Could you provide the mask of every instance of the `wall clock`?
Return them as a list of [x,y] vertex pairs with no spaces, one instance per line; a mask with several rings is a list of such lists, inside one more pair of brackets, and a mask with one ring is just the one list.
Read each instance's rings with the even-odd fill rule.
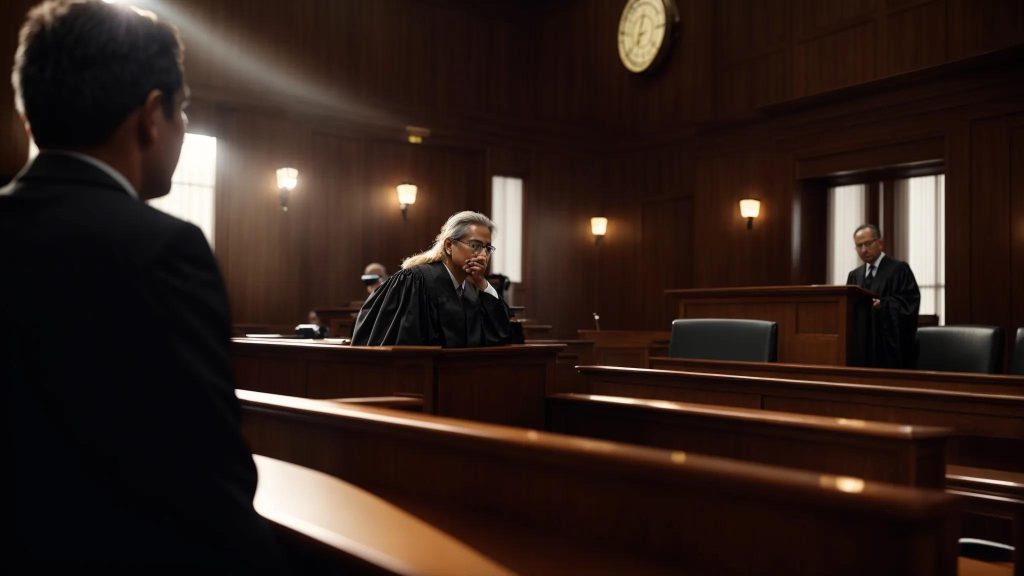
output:
[[675,0],[629,0],[623,10],[618,27],[618,52],[623,65],[633,73],[650,73],[656,70],[667,56],[679,18]]

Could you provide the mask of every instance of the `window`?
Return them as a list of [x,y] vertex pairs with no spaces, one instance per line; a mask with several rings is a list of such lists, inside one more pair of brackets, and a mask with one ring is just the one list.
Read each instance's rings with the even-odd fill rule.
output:
[[945,289],[944,212],[944,174],[935,174],[906,178],[894,178],[828,188],[828,218],[827,281],[833,284],[844,284],[849,271],[862,264],[853,248],[852,238],[853,230],[862,223],[876,223],[882,230],[887,254],[908,262],[917,280],[921,293],[920,315],[937,315],[940,324],[944,322]]
[[186,133],[177,167],[172,179],[171,192],[163,197],[150,200],[149,204],[158,209],[192,223],[201,229],[211,247],[214,246],[216,160],[217,139],[212,137]]
[[938,315],[941,324],[944,316],[945,293],[944,240],[945,231],[944,188],[944,175],[933,175],[896,181],[894,196],[896,223],[902,232],[896,237],[895,252],[910,264],[921,291],[920,314]]
[[493,254],[491,265],[492,272],[508,276],[511,282],[518,283],[522,282],[522,244],[523,180],[516,177],[492,176],[492,210],[491,217],[497,227],[491,243],[499,248]]
[[829,188],[828,193],[828,213],[827,280],[830,284],[845,285],[849,271],[862,263],[853,247],[852,235],[855,229],[865,221],[865,206],[866,186],[858,184]]

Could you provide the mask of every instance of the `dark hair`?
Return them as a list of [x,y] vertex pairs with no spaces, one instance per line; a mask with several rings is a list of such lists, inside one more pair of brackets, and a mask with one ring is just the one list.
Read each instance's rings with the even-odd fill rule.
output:
[[875,239],[881,239],[882,235],[879,229],[876,225],[872,224],[862,224],[856,228],[854,232],[854,236],[860,231],[864,229],[870,229],[873,233]]
[[152,89],[163,91],[162,108],[169,118],[175,113],[174,97],[183,86],[183,46],[176,29],[149,12],[94,0],[49,0],[32,9],[22,27],[12,75],[17,108],[28,120],[35,141],[40,148],[90,146],[105,142],[130,113],[143,104]]

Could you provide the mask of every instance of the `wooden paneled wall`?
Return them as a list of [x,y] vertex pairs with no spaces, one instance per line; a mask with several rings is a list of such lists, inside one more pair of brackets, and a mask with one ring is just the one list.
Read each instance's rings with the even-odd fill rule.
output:
[[[308,309],[318,306],[331,306],[366,296],[359,277],[368,261],[381,261],[394,273],[403,257],[426,248],[446,218],[457,209],[487,210],[484,155],[479,149],[442,146],[417,146],[395,139],[352,138],[322,130],[304,119],[218,106],[199,99],[191,108],[193,130],[218,135],[218,215],[215,248],[226,278],[236,322],[302,322]],[[291,165],[299,170],[299,187],[290,195],[287,213],[280,208],[274,168]],[[406,221],[402,218],[394,187],[407,180],[419,186],[418,202],[409,208]]]
[[[220,137],[216,252],[225,272],[236,322],[286,323],[301,320],[310,306],[348,302],[364,294],[356,278],[367,261],[380,260],[393,267],[402,257],[427,246],[448,214],[466,208],[488,210],[491,174],[525,177],[526,275],[515,296],[531,318],[554,325],[554,336],[571,336],[600,313],[602,328],[664,329],[671,317],[661,292],[667,288],[822,282],[821,201],[800,181],[809,171],[852,163],[865,168],[896,161],[920,142],[938,143],[947,176],[947,321],[1024,325],[1024,247],[1022,149],[1024,5],[1016,0],[680,0],[680,33],[665,66],[655,76],[631,76],[618,62],[614,35],[624,0],[484,1],[458,0],[307,0],[284,5],[264,0],[185,0],[163,4],[165,16],[179,24],[188,46],[187,65],[194,96],[193,127]],[[300,183],[286,215],[278,208],[273,171],[286,163],[300,168]],[[12,54],[14,26],[30,1],[15,0],[1,7],[0,48]],[[24,145],[14,133],[0,139],[0,172],[9,175],[21,165]],[[420,197],[402,222],[392,187],[405,179],[420,185]],[[748,232],[736,202],[750,194],[762,199],[762,215]],[[433,133],[422,147],[403,142],[405,125],[427,125]],[[589,217],[600,213],[610,218],[608,237],[596,245],[589,231]],[[0,127],[15,126],[8,93],[0,90]]]
[[9,0],[0,7],[0,183],[5,183],[21,169],[27,159],[28,141],[21,121],[15,110],[13,90],[10,83],[9,70],[13,63],[18,40],[18,31],[28,10],[34,3],[30,0]]

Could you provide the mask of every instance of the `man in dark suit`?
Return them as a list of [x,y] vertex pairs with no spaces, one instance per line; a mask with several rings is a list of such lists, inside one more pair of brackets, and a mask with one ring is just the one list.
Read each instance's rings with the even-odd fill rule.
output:
[[855,248],[864,264],[849,273],[847,284],[861,286],[879,296],[855,312],[855,338],[852,364],[872,367],[891,368],[913,368],[916,348],[915,344],[920,298],[920,292],[913,273],[907,263],[895,259],[885,254],[883,237],[876,225],[866,224],[856,228],[854,235]]
[[281,572],[282,560],[271,530],[252,505],[257,479],[253,459],[240,433],[240,409],[234,394],[228,348],[230,333],[228,303],[217,264],[199,228],[149,207],[142,201],[168,193],[185,132],[182,46],[176,31],[150,13],[91,0],[48,2],[33,9],[22,29],[13,75],[17,106],[42,153],[0,192],[0,256],[5,272],[0,288],[0,346],[12,461],[15,538],[9,562],[43,572],[66,566],[98,568],[102,573],[153,572],[240,574]]

